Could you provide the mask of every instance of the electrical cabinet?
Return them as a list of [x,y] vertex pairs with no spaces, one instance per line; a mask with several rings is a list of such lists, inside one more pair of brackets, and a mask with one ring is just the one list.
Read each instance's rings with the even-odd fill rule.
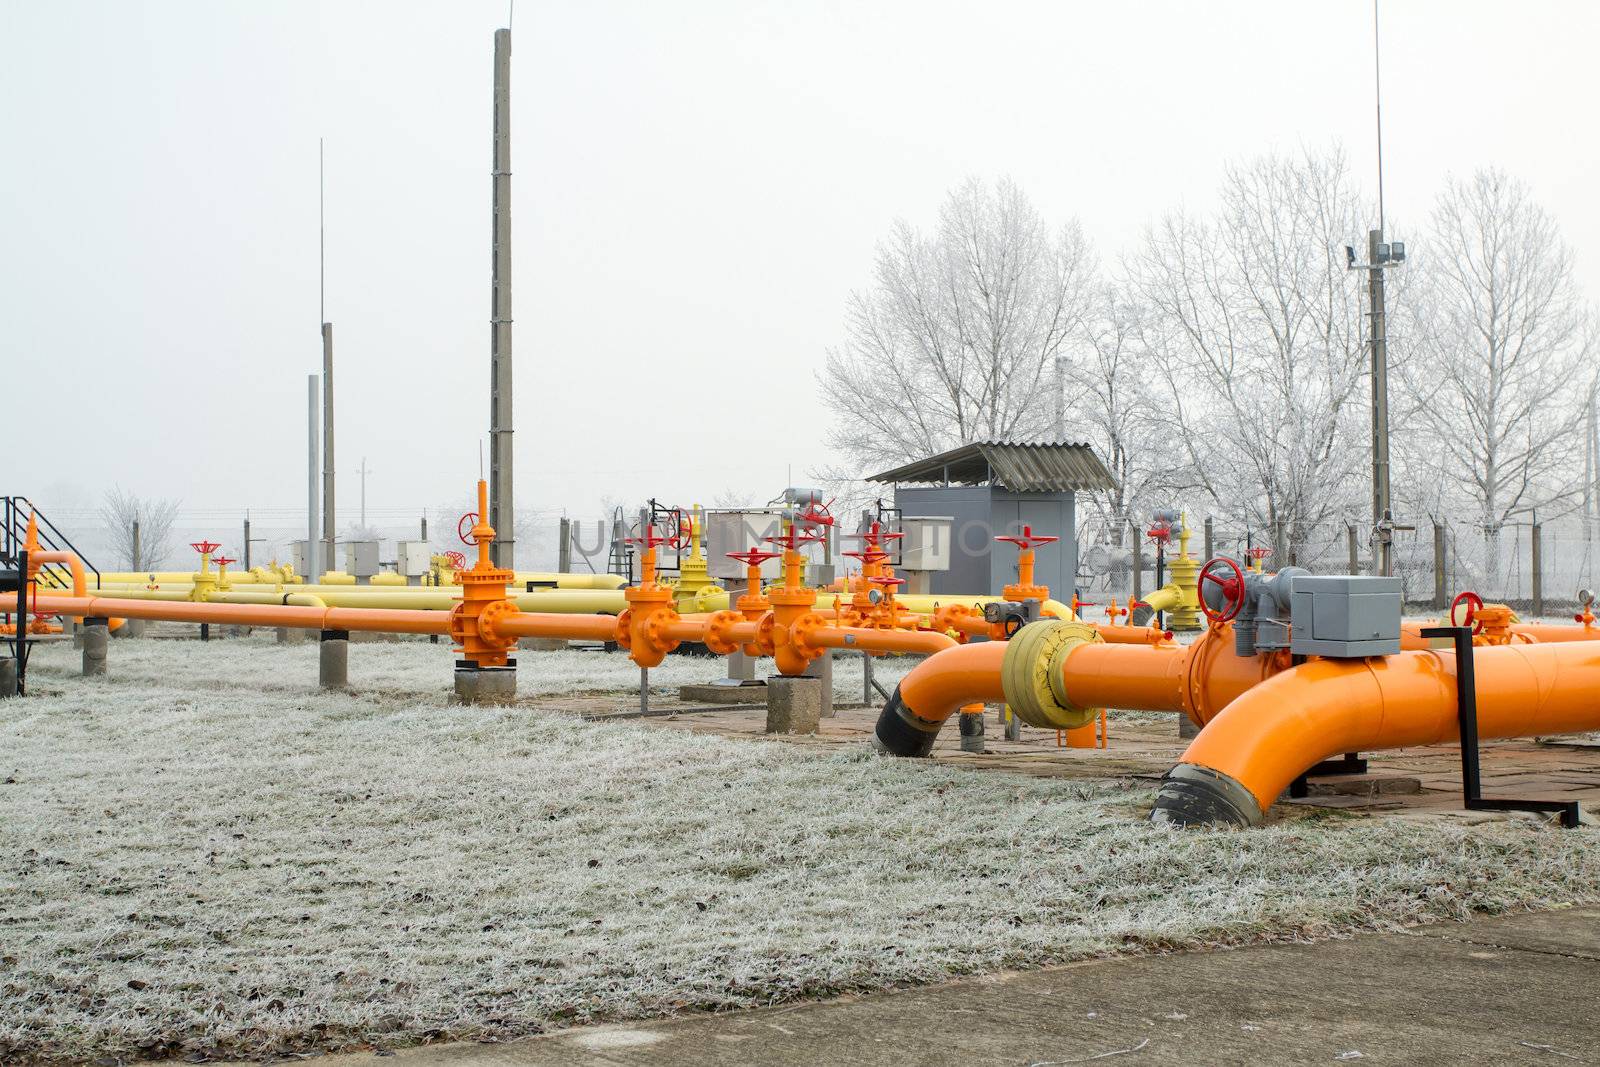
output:
[[1291,590],[1291,653],[1344,659],[1399,654],[1403,595],[1401,581],[1398,577],[1296,575]]

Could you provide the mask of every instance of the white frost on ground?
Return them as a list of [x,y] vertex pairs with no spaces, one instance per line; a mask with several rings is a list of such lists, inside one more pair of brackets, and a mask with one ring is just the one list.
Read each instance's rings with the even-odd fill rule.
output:
[[[977,773],[873,756],[866,747],[752,743],[509,709],[448,706],[449,653],[426,643],[351,647],[352,695],[315,692],[315,650],[252,642],[113,642],[109,681],[81,680],[70,646],[41,647],[29,677],[40,695],[0,704],[0,1060],[195,1053],[251,1055],[452,1037],[510,1036],[568,1022],[734,1007],[1103,954],[1269,938],[1288,939],[1596,897],[1600,853],[1594,834],[1518,825],[1298,817],[1252,832],[1177,832],[1143,822],[1149,789]],[[568,692],[637,680],[624,657],[559,652],[524,657],[521,691]],[[707,664],[672,661],[660,674],[705,678]]]

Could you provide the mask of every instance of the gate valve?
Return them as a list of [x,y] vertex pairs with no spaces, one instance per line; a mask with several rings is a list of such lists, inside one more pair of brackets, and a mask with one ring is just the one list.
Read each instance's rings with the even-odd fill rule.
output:
[[751,595],[759,595],[761,580],[761,567],[768,561],[779,557],[781,553],[763,550],[753,547],[748,551],[727,553],[728,557],[745,564],[747,568],[747,578]]
[[[1449,613],[1450,624],[1454,626],[1471,626],[1474,637],[1483,633],[1485,622],[1480,616],[1485,603],[1480,595],[1470,590],[1461,590],[1452,601]],[[1464,604],[1466,605],[1466,612],[1458,623],[1457,619],[1457,608]]]
[[213,562],[217,564],[219,568],[223,568],[237,561],[237,559],[219,555],[213,557]]
[[194,549],[202,556],[207,556],[213,553],[220,547],[220,543],[205,541],[191,543],[190,547]]
[[[1198,597],[1202,611],[1211,622],[1220,624],[1233,620],[1243,608],[1247,597],[1244,574],[1238,563],[1230,558],[1219,556],[1208,560],[1199,573],[1197,580]],[[1217,585],[1224,602],[1220,609],[1213,610],[1204,595],[1204,588],[1207,581]],[[1231,570],[1233,576],[1223,577],[1219,572],[1224,568]]]
[[653,523],[646,523],[642,536],[626,538],[626,543],[643,545],[644,550],[641,554],[641,586],[654,586],[656,573],[656,550],[658,546],[665,545],[676,549],[682,547],[682,531],[670,536],[657,533]]
[[894,605],[894,595],[898,588],[906,583],[906,579],[894,576],[879,575],[867,579],[871,584],[878,586],[882,597],[875,602],[875,606],[881,610],[887,611],[892,609]]
[[1262,569],[1263,561],[1272,556],[1273,550],[1267,546],[1252,546],[1246,550],[1246,555],[1251,559],[1253,568],[1258,571]]

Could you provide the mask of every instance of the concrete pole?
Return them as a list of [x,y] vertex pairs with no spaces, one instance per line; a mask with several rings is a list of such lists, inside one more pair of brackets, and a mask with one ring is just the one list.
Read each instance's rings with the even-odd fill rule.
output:
[[1141,541],[1137,523],[1130,523],[1132,534],[1130,546],[1132,579],[1131,599],[1137,601],[1142,599],[1142,566]]
[[1203,525],[1204,562],[1214,558],[1214,525],[1212,517],[1206,516]]
[[497,533],[491,550],[496,567],[514,568],[515,546],[513,483],[513,399],[510,144],[509,87],[511,30],[502,28],[494,33],[492,212],[491,347],[490,493],[488,522]]
[[425,514],[420,520],[420,539],[424,542],[428,542],[428,521]]
[[252,567],[251,536],[251,523],[247,516],[243,521],[243,567],[246,572],[250,571]]
[[321,576],[320,558],[319,504],[318,483],[319,472],[318,423],[318,376],[308,374],[308,500],[306,565],[308,572],[306,580],[313,583]]
[[1379,531],[1374,554],[1375,573],[1385,576],[1392,575],[1391,547],[1386,534],[1385,519],[1390,513],[1390,484],[1385,291],[1384,272],[1379,263],[1379,246],[1383,240],[1383,230],[1376,229],[1369,232],[1369,325],[1370,329],[1373,483],[1372,507],[1374,524]]
[[1447,538],[1446,527],[1435,520],[1434,528],[1434,608],[1443,609],[1448,605]]
[[571,569],[571,520],[563,516],[559,521],[558,571],[562,573],[568,573]]
[[1353,523],[1347,523],[1348,574],[1356,576],[1359,572],[1359,546],[1356,528]]
[[135,572],[142,570],[142,556],[141,529],[139,520],[135,518],[132,522],[132,537],[131,570]]
[[320,634],[319,673],[319,686],[324,689],[345,689],[348,684],[348,660],[349,632],[342,630],[322,630]]
[[334,410],[333,345],[333,325],[325,321],[322,325],[323,359],[323,463],[322,472],[323,494],[323,562],[330,569],[335,566],[336,558],[335,451]]
[[104,618],[87,618],[82,633],[82,676],[102,676],[106,675],[109,638],[108,620]]
[[1534,616],[1542,616],[1544,611],[1542,552],[1542,525],[1535,516],[1531,529],[1530,551],[1532,598],[1532,608]]

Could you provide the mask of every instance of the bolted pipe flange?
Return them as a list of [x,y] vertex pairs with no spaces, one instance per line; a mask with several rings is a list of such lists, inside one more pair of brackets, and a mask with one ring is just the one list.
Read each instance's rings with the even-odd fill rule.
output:
[[828,622],[817,612],[808,612],[791,623],[787,630],[789,646],[808,662],[817,660],[825,654],[826,649],[812,642],[811,635],[815,630],[827,626]]
[[739,650],[742,644],[731,637],[732,627],[745,621],[743,616],[739,611],[725,610],[713,613],[708,619],[702,640],[708,650],[717,655],[730,655]]

